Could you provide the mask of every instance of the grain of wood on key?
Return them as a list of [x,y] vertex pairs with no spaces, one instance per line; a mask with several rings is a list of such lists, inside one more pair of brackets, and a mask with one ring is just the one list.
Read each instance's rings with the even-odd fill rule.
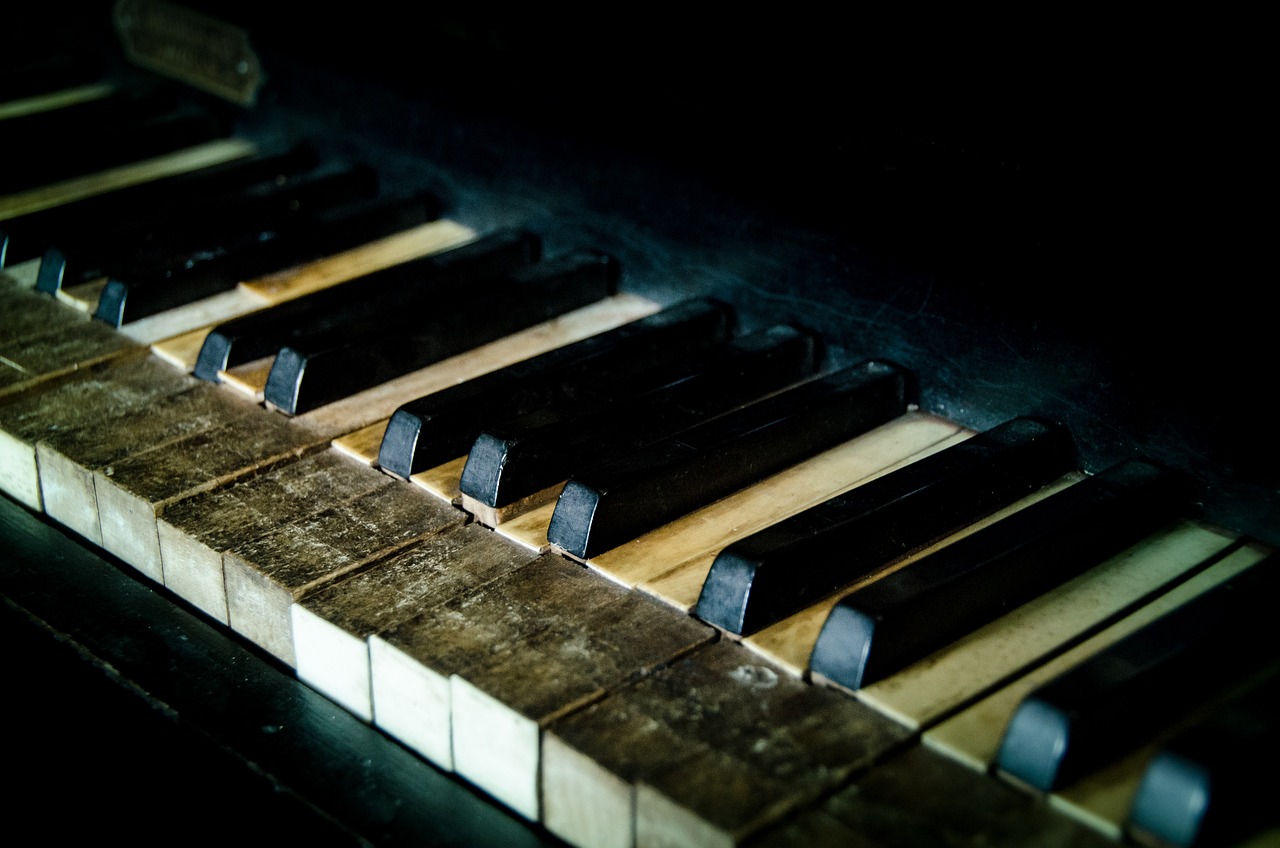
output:
[[306,597],[292,606],[294,649],[299,677],[365,720],[372,720],[373,712],[368,637],[423,613],[455,597],[475,592],[483,585],[530,563],[535,555],[472,523],[437,534]]
[[104,325],[73,309],[10,279],[0,276],[0,343],[0,399],[29,391],[49,381],[75,376],[77,371],[118,357],[136,353],[137,345]]
[[89,427],[107,426],[107,422],[144,410],[159,399],[191,389],[196,384],[192,378],[176,373],[145,355],[145,348],[114,361],[98,363],[60,379],[41,384],[25,392],[0,400],[0,480],[6,492],[36,510],[44,508],[40,490],[40,474],[36,459],[37,446],[41,441]]
[[[525,816],[536,819],[538,812],[541,731],[549,722],[603,696],[610,689],[663,664],[714,637],[710,628],[605,580],[558,556],[543,554],[525,566],[370,638],[375,718],[378,725],[444,767],[451,768]],[[452,727],[452,740],[442,739],[439,730]]]
[[188,438],[174,439],[113,463],[109,466],[77,466],[91,474],[104,547],[158,580],[162,578],[156,517],[182,500],[326,447],[331,440],[387,419],[399,404],[569,341],[579,333],[589,333],[653,310],[655,306],[647,300],[623,296],[609,299],[420,370],[292,419],[254,406],[253,402],[221,387],[199,382],[202,392],[215,391],[229,415],[220,425],[194,428]]
[[18,288],[30,290],[36,285],[39,268],[39,258],[15,263],[11,262],[6,264],[4,268],[0,270],[0,281],[7,285],[15,286]]
[[18,343],[53,332],[71,332],[76,328],[91,326],[85,316],[53,299],[0,277],[0,309],[5,319],[0,323],[0,348],[16,347]]
[[1053,812],[1033,798],[991,779],[978,779],[962,767],[920,747],[916,746],[893,756],[829,798],[770,829],[751,842],[752,848],[840,848],[882,845],[935,845],[944,833],[949,845],[1074,846],[1078,848],[1108,848],[1116,843]]
[[382,476],[361,469],[331,448],[285,463],[227,486],[199,494],[172,505],[156,522],[165,586],[220,622],[227,623],[228,617],[223,565],[223,552],[349,500],[385,484]]
[[465,524],[465,514],[387,476],[353,463],[350,468],[360,473],[380,477],[382,482],[363,494],[311,516],[289,524],[245,544],[234,547],[223,554],[229,626],[291,666],[296,662],[290,609],[295,602],[414,543]]
[[578,846],[683,845],[733,845],[832,791],[909,740],[908,731],[840,693],[807,684],[760,660],[736,643],[722,640],[705,646],[638,681],[611,690],[607,697],[549,725],[544,743],[543,788],[544,822],[552,832]]
[[[225,398],[211,386],[194,385],[179,392],[154,400],[144,408],[95,426],[88,426],[43,440],[36,448],[46,511],[51,517],[108,547],[102,534],[95,474],[113,477],[116,464],[166,444],[221,426],[241,416],[258,412],[255,408],[244,405],[228,405]],[[126,558],[154,578],[158,579],[157,563]]]
[[165,440],[106,464],[78,466],[92,474],[103,547],[158,582],[163,579],[156,521],[166,508],[182,500],[325,447],[327,440],[277,420],[256,405],[229,397],[217,387],[202,384],[191,391],[210,400],[199,404],[199,414],[186,421],[179,416]]

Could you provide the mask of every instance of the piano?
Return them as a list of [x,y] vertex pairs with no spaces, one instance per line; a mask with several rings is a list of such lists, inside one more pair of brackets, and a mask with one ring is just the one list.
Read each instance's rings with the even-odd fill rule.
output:
[[[1248,49],[1185,56],[1136,22],[996,21],[896,21],[884,13],[697,20],[642,8],[583,13],[435,10],[414,21],[392,3],[299,21],[234,2],[83,2],[23,10],[11,35],[0,125],[58,96],[89,101],[159,79],[210,125],[209,136],[77,172],[97,127],[76,126],[40,165],[62,176],[0,197],[5,309],[0,319],[0,542],[15,789],[10,828],[71,838],[311,840],[348,845],[940,845],[1275,844],[1278,824],[1254,803],[1201,844],[1128,816],[1145,768],[1173,740],[1243,704],[1275,673],[1275,647],[1253,645],[1242,670],[1197,695],[1063,785],[1036,785],[1003,734],[1025,706],[1070,669],[1105,663],[1132,632],[1273,569],[1280,538],[1280,465],[1262,405],[1274,355],[1258,266],[1261,226],[1249,207],[1263,163]],[[333,243],[199,300],[114,325],[94,316],[104,282],[40,288],[43,239],[89,244],[99,228],[198,247],[183,262],[213,269],[244,255],[180,225],[195,187],[168,196],[174,219],[142,223],[165,179],[304,148],[303,172],[370,168],[380,200],[430,196],[440,208],[368,235],[390,253]],[[478,457],[397,472],[384,437],[401,409],[582,341],[695,304],[725,309],[730,325],[700,353],[662,342],[666,384],[637,396],[640,370],[573,389],[587,437],[531,417],[478,422],[492,445],[575,444],[566,462],[649,413],[673,416],[593,466],[506,500],[488,497]],[[201,341],[251,314],[269,316],[379,271],[405,294],[382,332],[312,332],[315,349],[356,338],[368,363],[409,361],[376,347],[424,325],[456,346],[303,409],[281,394],[286,345],[193,377]],[[818,509],[863,509],[853,545],[900,547],[779,609],[734,617],[708,598],[719,568],[786,580],[788,551],[763,534],[827,520]],[[929,492],[934,471],[1015,421],[1062,447],[989,505]],[[793,449],[769,434],[744,442],[732,428],[772,397],[777,421],[817,403],[789,391],[838,373],[856,386],[858,402],[795,426],[806,437],[834,421],[854,428]],[[614,491],[653,491],[675,478],[706,493],[594,551]],[[893,590],[934,569],[981,561],[971,592],[893,605]],[[179,273],[139,247],[110,279],[137,302]],[[730,480],[719,490],[698,470],[637,477],[647,453],[675,439]],[[488,239],[533,251],[510,268],[475,271],[454,252]],[[998,606],[893,653],[884,641],[991,602]],[[346,196],[297,230],[349,233],[357,200]],[[551,263],[580,255],[596,289],[573,302]],[[325,358],[291,347],[293,387],[324,378]],[[1063,572],[1042,584],[1021,580],[1020,543]],[[1103,493],[1068,526],[1062,504],[1089,484]],[[871,632],[864,664],[852,663],[842,627]],[[730,340],[759,358],[736,371],[723,365]],[[680,393],[694,361],[720,375]],[[185,62],[155,51],[160,35],[192,50]],[[601,521],[561,531],[575,504]],[[448,309],[413,288],[437,277]],[[284,243],[285,224],[255,237]],[[1007,594],[980,593],[987,573]]]

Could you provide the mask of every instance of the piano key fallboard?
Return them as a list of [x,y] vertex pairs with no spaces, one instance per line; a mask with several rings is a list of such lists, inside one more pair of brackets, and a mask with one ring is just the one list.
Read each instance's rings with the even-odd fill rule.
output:
[[[4,620],[16,652],[75,653],[160,711],[168,750],[141,805],[164,818],[250,816],[259,780],[281,795],[254,836],[362,844],[783,845],[1271,845],[1280,825],[1246,781],[1193,782],[1219,766],[1191,743],[1242,720],[1261,749],[1274,741],[1266,701],[1280,663],[1259,622],[1278,564],[1265,475],[1223,466],[1236,447],[1188,449],[1189,412],[1237,379],[1182,397],[1159,426],[1112,396],[1135,357],[1110,348],[1083,354],[1046,321],[1024,337],[1015,320],[993,340],[980,308],[928,340],[914,272],[881,258],[844,266],[851,279],[824,309],[793,275],[835,273],[818,244],[780,221],[763,248],[764,218],[715,195],[707,239],[663,231],[688,216],[671,192],[657,205],[632,184],[574,190],[492,165],[481,128],[461,148],[389,150],[383,137],[325,136],[300,82],[282,73],[273,110],[237,112],[220,139],[182,136],[163,153],[153,144],[47,187],[17,185],[0,199],[0,397]],[[32,152],[91,113],[65,84],[41,93],[25,82],[0,119]],[[315,216],[288,197],[281,150],[306,184],[358,172],[362,182]],[[1255,618],[1193,646],[1198,612],[1226,594]],[[55,692],[80,693],[83,663],[34,708],[74,723],[95,704],[53,704]],[[960,376],[1004,346],[1018,350],[999,378]],[[87,676],[119,727],[149,730]],[[748,243],[763,262],[751,269],[723,248]],[[625,179],[626,168],[596,162],[581,175]],[[135,69],[125,68],[102,88],[130,92]],[[85,738],[91,758],[129,754]],[[1088,359],[1079,377],[1063,369],[1068,352]],[[194,799],[163,785],[165,777],[191,785]],[[267,225],[235,212],[267,207]],[[208,108],[192,91],[183,110]]]

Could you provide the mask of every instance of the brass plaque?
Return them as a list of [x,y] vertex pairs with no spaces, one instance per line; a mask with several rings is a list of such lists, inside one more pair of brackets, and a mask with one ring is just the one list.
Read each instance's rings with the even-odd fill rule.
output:
[[114,24],[128,60],[138,65],[240,105],[252,106],[264,78],[260,62],[244,31],[219,20],[161,0],[118,0],[113,11]]

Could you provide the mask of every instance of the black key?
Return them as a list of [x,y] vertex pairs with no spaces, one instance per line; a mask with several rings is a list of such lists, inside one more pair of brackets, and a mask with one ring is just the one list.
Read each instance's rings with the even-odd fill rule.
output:
[[811,375],[816,367],[814,336],[790,327],[775,327],[734,341],[696,361],[638,376],[611,394],[584,404],[549,408],[488,427],[471,446],[460,482],[460,492],[484,505],[501,509],[553,486],[586,469],[659,440]]
[[1280,710],[1280,677],[1272,675],[1266,682],[1219,709],[1166,744],[1145,768],[1130,811],[1128,826],[1143,844],[1193,848],[1197,846],[1242,845],[1264,830],[1280,828],[1280,815],[1274,803],[1274,764],[1280,760],[1280,728],[1276,728]]
[[286,346],[306,343],[310,338],[375,318],[400,314],[429,315],[433,298],[454,296],[454,292],[472,281],[510,273],[539,259],[540,242],[535,235],[517,231],[502,231],[454,248],[347,281],[329,288],[220,325],[210,332],[202,346],[193,374],[209,382],[219,382],[218,372],[277,353]]
[[718,554],[704,583],[695,612],[703,620],[740,635],[752,632],[791,614],[892,561],[921,548],[1038,489],[1072,469],[1074,457],[1070,437],[1066,429],[1023,417],[974,436],[962,443],[858,487],[730,545]]
[[618,270],[615,260],[598,254],[576,253],[522,269],[504,279],[484,278],[465,281],[423,304],[403,304],[401,309],[370,321],[364,326],[347,326],[283,348],[276,357],[264,391],[265,402],[285,414],[301,414],[518,331],[616,294]]
[[1030,693],[1015,711],[1004,733],[995,767],[1006,776],[1046,793],[1061,788],[1144,744],[1204,700],[1219,695],[1279,660],[1271,617],[1280,583],[1280,557],[1261,563],[1137,631]]
[[1173,517],[1191,496],[1186,480],[1174,472],[1142,460],[1130,460],[1107,469],[845,596],[830,612],[817,641],[810,662],[812,672],[851,690],[879,681],[1131,545]]
[[437,219],[442,205],[432,194],[413,197],[370,202],[304,215],[301,219],[261,239],[232,247],[220,255],[198,263],[186,263],[175,269],[140,275],[128,281],[114,277],[109,278],[100,296],[94,317],[115,327],[234,288],[240,282],[326,256]]
[[306,224],[310,217],[376,196],[377,176],[371,169],[362,166],[331,173],[309,175],[283,183],[270,182],[253,186],[246,191],[204,199],[181,210],[141,224],[127,222],[120,226],[100,224],[74,242],[69,238],[45,250],[40,265],[36,287],[46,291],[108,277],[127,283],[161,276],[176,269],[188,270],[236,251],[276,239]]
[[159,222],[170,220],[188,210],[241,193],[260,183],[279,183],[300,175],[318,164],[317,154],[310,145],[300,144],[286,150],[263,153],[149,181],[78,199],[0,222],[0,227],[9,238],[10,246],[6,262],[14,263],[39,258],[47,248],[73,237],[77,244],[87,235],[119,233],[115,240],[134,238]]
[[615,329],[532,358],[404,404],[392,415],[381,443],[378,462],[382,469],[405,478],[464,455],[487,422],[522,415],[556,404],[572,404],[599,391],[601,384],[624,384],[637,372],[673,363],[695,351],[726,339],[733,325],[729,307],[706,299],[681,303]]
[[896,366],[869,361],[794,387],[713,419],[571,478],[561,493],[548,530],[548,540],[572,555],[588,559],[799,461],[863,433],[906,412],[909,376]]
[[0,181],[0,194],[17,192],[169,153],[226,136],[228,129],[226,122],[213,112],[193,106],[180,106],[163,114],[146,117],[102,130],[89,128],[62,140],[55,146],[41,151],[41,155],[21,161],[21,168],[6,169],[6,177]]

